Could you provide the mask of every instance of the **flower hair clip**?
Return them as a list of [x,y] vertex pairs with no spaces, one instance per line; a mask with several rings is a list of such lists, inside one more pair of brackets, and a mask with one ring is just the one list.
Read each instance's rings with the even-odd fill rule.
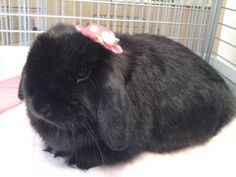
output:
[[123,51],[120,45],[118,44],[119,40],[120,39],[116,38],[114,33],[110,30],[102,26],[95,24],[91,24],[85,27],[77,25],[75,26],[78,31],[85,36],[96,42],[101,44],[102,45],[107,49],[117,54],[121,54]]

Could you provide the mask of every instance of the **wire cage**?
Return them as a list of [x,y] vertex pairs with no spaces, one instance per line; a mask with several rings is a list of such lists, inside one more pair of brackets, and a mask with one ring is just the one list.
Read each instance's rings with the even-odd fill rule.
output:
[[60,22],[64,23],[86,25],[91,23],[95,23],[103,25],[118,33],[145,33],[163,35],[181,43],[189,48],[206,60],[216,67],[220,70],[224,66],[221,61],[219,66],[215,59],[220,59],[225,61],[231,65],[226,67],[230,70],[222,73],[234,86],[236,82],[236,76],[235,72],[236,58],[225,54],[219,50],[219,46],[226,45],[231,48],[236,57],[236,43],[229,38],[225,39],[222,35],[222,29],[231,30],[235,36],[236,24],[231,24],[224,23],[224,16],[228,12],[236,14],[235,0],[0,0],[0,45],[29,46],[38,34],[43,32],[55,24]]
[[130,33],[147,33],[164,35],[182,43],[197,53],[202,54],[204,51],[204,47],[206,42],[206,35],[211,21],[217,18],[212,11],[217,4],[217,1],[201,0],[128,0],[90,0],[31,0],[3,0],[0,5],[1,9],[0,13],[1,17],[1,45],[30,45],[35,38],[37,34],[46,30],[51,26],[59,22],[65,23],[85,25],[91,23],[97,23],[105,26],[111,29],[115,32]]

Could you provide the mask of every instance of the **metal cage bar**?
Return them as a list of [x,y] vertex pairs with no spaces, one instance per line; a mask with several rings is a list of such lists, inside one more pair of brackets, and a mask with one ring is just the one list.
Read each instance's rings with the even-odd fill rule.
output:
[[217,1],[212,1],[213,6],[212,4],[211,12],[210,12],[211,14],[208,27],[208,31],[206,37],[207,37],[205,41],[206,41],[205,48],[204,52],[202,53],[204,54],[203,57],[207,62],[209,62],[211,54],[211,53],[213,46],[214,39],[216,34],[217,26],[219,20],[221,8],[222,6],[223,0],[219,0]]

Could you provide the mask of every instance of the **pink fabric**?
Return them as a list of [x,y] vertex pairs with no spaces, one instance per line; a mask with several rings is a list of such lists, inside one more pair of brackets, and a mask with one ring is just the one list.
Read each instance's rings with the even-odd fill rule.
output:
[[10,109],[22,103],[22,101],[18,99],[18,89],[20,81],[21,76],[16,76],[16,77],[1,81],[0,82],[0,114],[1,114],[9,109]]
[[105,48],[117,54],[121,54],[123,51],[120,45],[118,45],[119,39],[115,37],[115,34],[110,30],[100,25],[95,24],[91,24],[89,25],[84,27],[82,26],[76,25],[76,29],[82,34],[87,37],[91,39],[95,42],[102,44]]

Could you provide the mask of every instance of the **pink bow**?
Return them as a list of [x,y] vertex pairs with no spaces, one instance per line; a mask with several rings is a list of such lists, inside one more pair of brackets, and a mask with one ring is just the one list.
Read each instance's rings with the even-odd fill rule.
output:
[[121,54],[123,51],[120,45],[118,45],[119,39],[115,37],[115,34],[110,30],[102,26],[95,24],[91,24],[85,27],[84,27],[77,25],[75,26],[77,30],[83,34],[84,36],[88,37],[94,41],[101,44],[107,49],[117,54]]

